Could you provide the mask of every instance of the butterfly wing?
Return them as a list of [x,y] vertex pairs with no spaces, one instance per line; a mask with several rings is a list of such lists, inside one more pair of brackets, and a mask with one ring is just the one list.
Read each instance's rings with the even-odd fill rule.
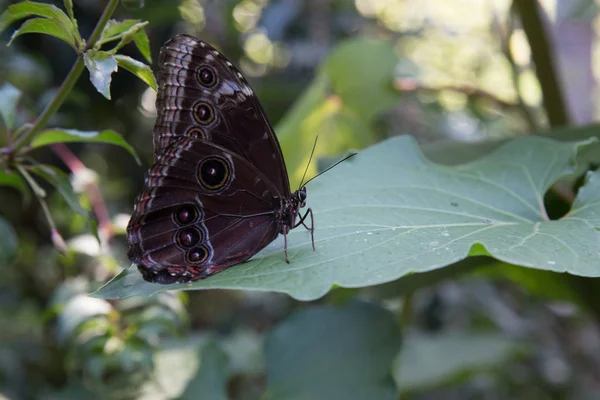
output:
[[275,210],[281,208],[280,199],[275,196],[276,190],[265,175],[244,158],[216,144],[197,139],[179,138],[172,140],[147,172],[144,187],[138,197],[127,231],[129,246],[129,258],[137,265],[146,280],[159,283],[173,283],[201,279],[248,259],[276,238],[280,229]]
[[201,138],[214,143],[243,158],[258,170],[262,171],[284,197],[288,197],[290,193],[288,177],[282,153],[276,137],[255,94],[243,76],[228,59],[211,46],[190,36],[184,35],[177,35],[162,47],[159,59],[157,110],[158,115],[153,135],[154,139],[155,157],[160,156],[173,139],[180,136]]

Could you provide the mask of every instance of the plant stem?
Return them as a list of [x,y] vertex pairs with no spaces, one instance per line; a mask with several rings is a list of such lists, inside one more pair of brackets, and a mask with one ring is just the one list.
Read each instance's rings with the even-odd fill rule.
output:
[[60,107],[71,91],[84,69],[83,54],[88,50],[94,47],[109,20],[118,4],[120,0],[109,0],[109,1],[102,14],[83,51],[79,54],[75,63],[61,85],[56,95],[37,118],[30,129],[18,138],[11,149],[13,153],[20,149],[31,141],[40,130],[44,128],[50,119]]
[[43,199],[46,197],[46,193],[43,188],[42,189],[29,173],[26,169],[19,165],[16,166],[17,169],[28,183],[36,197],[38,197],[38,199]]
[[551,44],[544,26],[543,19],[538,0],[513,0],[513,7],[518,13],[521,19],[524,31],[527,37],[531,50],[532,58],[540,84],[542,92],[544,105],[550,125],[553,127],[568,125],[570,121],[560,82],[557,71],[556,64],[557,60],[554,54]]

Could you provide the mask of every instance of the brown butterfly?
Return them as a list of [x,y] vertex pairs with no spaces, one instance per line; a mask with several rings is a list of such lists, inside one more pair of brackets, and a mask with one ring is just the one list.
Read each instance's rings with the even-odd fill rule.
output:
[[[205,278],[250,258],[282,234],[285,240],[285,257],[287,262],[287,234],[300,224],[310,231],[314,250],[314,218],[310,208],[299,218],[301,208],[305,207],[307,194],[305,186],[292,193],[280,145],[255,94],[240,71],[224,56],[208,44],[186,35],[177,35],[166,43],[160,52],[158,77],[157,118],[153,133],[154,143],[154,162],[146,175],[143,189],[137,197],[133,213],[127,229],[128,257],[137,265],[146,281],[166,284],[186,282]],[[310,215],[310,228],[305,222]]]

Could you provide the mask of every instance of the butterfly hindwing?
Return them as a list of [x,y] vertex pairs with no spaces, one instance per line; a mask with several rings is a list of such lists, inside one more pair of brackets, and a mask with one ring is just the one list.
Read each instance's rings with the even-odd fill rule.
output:
[[279,228],[273,213],[279,200],[273,196],[272,189],[255,168],[244,159],[215,144],[196,139],[179,138],[173,141],[151,167],[146,176],[144,188],[138,197],[132,218],[128,227],[129,257],[140,268],[146,279],[166,283],[200,279],[232,265],[246,260],[270,243],[279,234]]

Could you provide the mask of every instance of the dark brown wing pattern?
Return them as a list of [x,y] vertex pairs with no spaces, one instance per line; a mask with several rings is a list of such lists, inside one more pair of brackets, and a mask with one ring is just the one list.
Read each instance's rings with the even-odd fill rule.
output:
[[201,279],[249,258],[276,238],[279,232],[279,225],[274,216],[274,210],[280,207],[279,200],[274,197],[267,184],[245,159],[217,145],[195,139],[179,138],[172,141],[151,167],[146,176],[144,189],[138,196],[131,221],[128,228],[129,257],[140,269],[146,280],[162,283],[170,283]]
[[161,50],[159,60],[160,69],[158,75],[157,119],[153,134],[154,138],[155,157],[159,156],[174,136],[199,137],[219,145],[244,158],[259,170],[263,172],[284,197],[290,196],[290,187],[281,149],[274,133],[256,96],[239,70],[224,56],[208,44],[186,35],[177,35],[165,44]]

